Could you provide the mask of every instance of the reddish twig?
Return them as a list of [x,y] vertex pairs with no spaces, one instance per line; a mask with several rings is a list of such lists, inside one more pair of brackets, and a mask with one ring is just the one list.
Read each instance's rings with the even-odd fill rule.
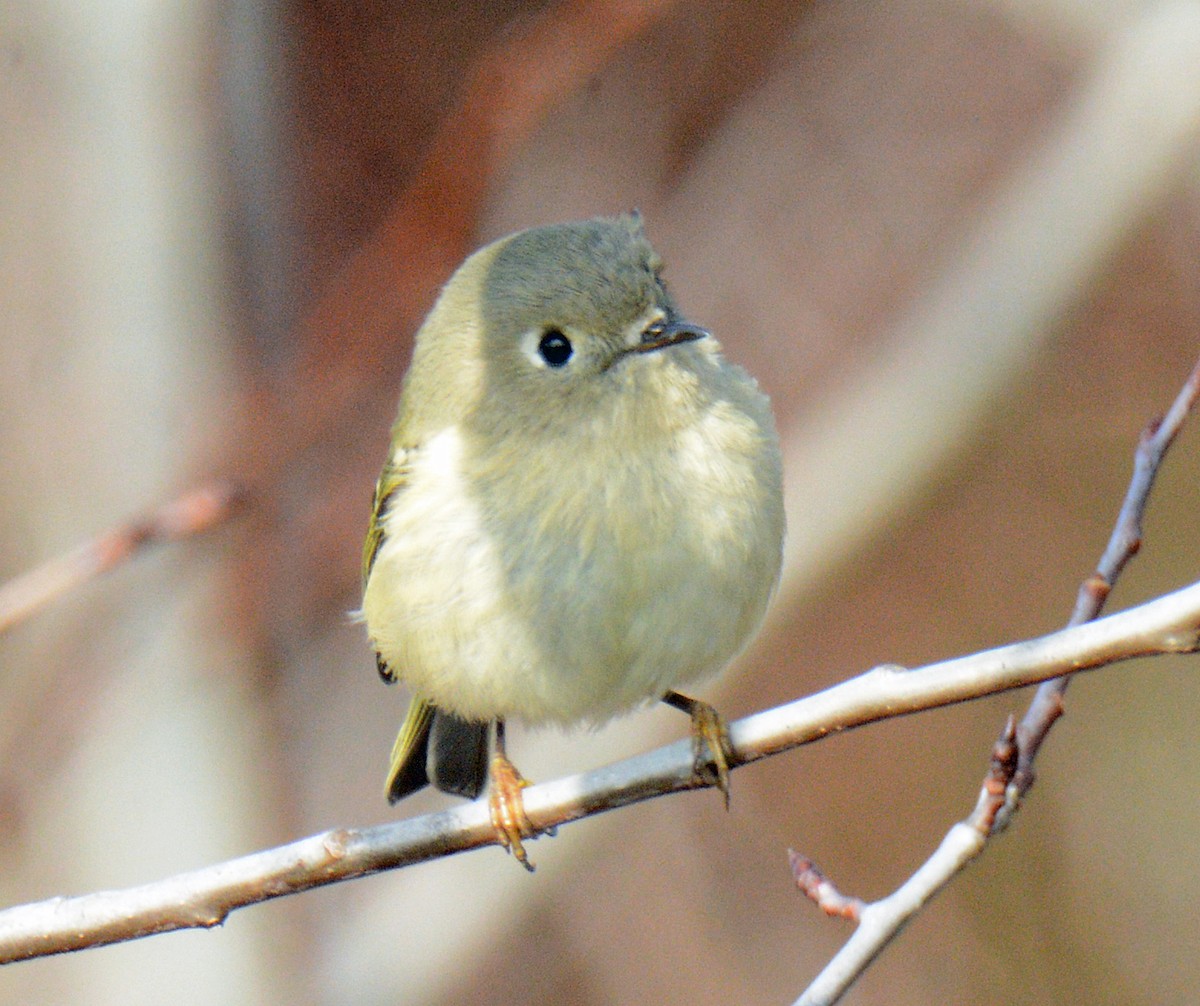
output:
[[833,885],[814,862],[789,849],[788,853],[789,863],[796,886],[828,916],[848,919],[856,923],[860,922],[861,912],[866,905],[861,899],[844,895]]
[[984,779],[977,805],[966,822],[983,836],[988,836],[994,831],[996,819],[1006,804],[1006,794],[1018,768],[1017,728],[1014,717],[1010,715],[992,749],[988,773]]
[[242,498],[242,492],[231,484],[215,483],[187,493],[165,504],[151,514],[109,531],[83,546],[47,562],[0,586],[0,635],[88,580],[114,569],[148,546],[203,533],[227,518]]

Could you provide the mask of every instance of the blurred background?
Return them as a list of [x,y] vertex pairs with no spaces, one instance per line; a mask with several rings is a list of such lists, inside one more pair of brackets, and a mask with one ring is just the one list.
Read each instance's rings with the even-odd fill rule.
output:
[[[640,207],[676,297],[772,395],[785,447],[790,534],[785,582],[760,641],[705,695],[731,718],[786,701],[886,661],[915,665],[1055,629],[1102,549],[1124,490],[1138,431],[1173,398],[1200,350],[1200,3],[745,0],[381,3],[50,0],[0,6],[0,581],[214,476],[247,485],[250,506],[211,534],[156,550],[0,637],[0,904],[144,883],[328,828],[370,824],[446,805],[430,793],[387,808],[382,773],[406,696],[379,684],[362,631],[346,615],[358,602],[360,545],[413,332],[455,264],[479,243],[524,226]],[[1018,693],[855,731],[737,772],[729,814],[713,792],[678,795],[570,826],[532,845],[533,877],[495,848],[245,909],[214,932],[187,932],[10,967],[0,972],[2,1002],[320,1004],[791,1002],[851,930],[808,905],[789,882],[787,847],[814,858],[845,891],[873,899],[900,884],[972,805],[1002,718],[1029,698]],[[1040,761],[1040,780],[1017,824],[917,920],[853,990],[854,1003],[1189,1002],[1200,980],[1195,657],[1137,663],[1081,678]],[[1171,455],[1147,516],[1147,543],[1110,602],[1120,608],[1196,579],[1200,570],[1200,435],[1195,417]],[[594,734],[514,731],[510,751],[534,780],[569,774],[683,736],[687,722],[667,709],[634,714]]]

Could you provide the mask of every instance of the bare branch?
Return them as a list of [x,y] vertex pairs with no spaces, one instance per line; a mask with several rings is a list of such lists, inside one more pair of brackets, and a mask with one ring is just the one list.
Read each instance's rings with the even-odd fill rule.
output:
[[[993,750],[991,764],[976,807],[967,820],[952,827],[941,845],[919,870],[889,897],[858,909],[860,923],[854,934],[797,1001],[796,1006],[835,1003],[882,950],[895,938],[915,913],[986,847],[987,840],[1009,824],[1035,779],[1033,763],[1049,731],[1062,714],[1064,695],[1071,675],[1061,675],[1041,683],[1019,727],[1009,718]],[[1166,415],[1151,422],[1143,432],[1135,454],[1133,475],[1108,544],[1094,573],[1081,584],[1068,626],[1097,625],[1096,619],[1126,563],[1140,549],[1144,511],[1161,461],[1200,395],[1200,362],[1197,363]],[[794,867],[798,857],[789,849],[789,857]]]
[[[97,946],[172,930],[218,925],[234,909],[299,891],[496,843],[485,800],[426,816],[360,830],[340,829],[135,888],[47,901],[0,911],[0,963]],[[1138,656],[1200,650],[1200,583],[1116,615],[1036,639],[908,671],[892,666],[876,668],[822,692],[731,724],[733,764],[744,764],[859,725],[961,701]],[[677,791],[707,786],[696,774],[691,740],[685,740],[585,774],[526,789],[525,810],[539,832],[592,814]],[[958,827],[979,836],[977,824]]]
[[[825,1006],[838,1001],[851,985],[915,915],[985,848],[997,814],[1005,803],[1005,795],[1017,765],[1016,728],[1011,716],[993,748],[990,767],[975,808],[967,819],[953,826],[937,849],[913,876],[887,898],[868,904],[838,894],[837,898],[854,906],[858,929],[797,1001],[795,1006]],[[789,850],[789,858],[795,870],[798,857]],[[817,904],[829,912],[823,897]]]
[[[1128,561],[1139,551],[1142,540],[1142,520],[1155,477],[1163,458],[1200,395],[1200,364],[1199,360],[1166,414],[1150,422],[1142,433],[1135,453],[1132,477],[1108,543],[1095,571],[1081,586],[1068,625],[1077,625],[1098,617],[1113,587]],[[1010,791],[1008,805],[999,816],[996,829],[1004,829],[1035,780],[1034,763],[1041,746],[1053,725],[1062,714],[1064,695],[1070,679],[1065,677],[1047,682],[1040,686],[1018,728],[1019,763]]]
[[77,549],[47,562],[0,586],[0,635],[83,583],[111,570],[150,546],[203,533],[228,518],[243,497],[240,489],[228,483],[214,483],[189,492],[169,502],[147,516],[111,530]]

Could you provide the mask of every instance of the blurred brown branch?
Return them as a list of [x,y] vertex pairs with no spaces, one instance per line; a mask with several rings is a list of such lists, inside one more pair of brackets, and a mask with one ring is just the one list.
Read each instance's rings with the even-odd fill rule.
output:
[[[496,843],[485,798],[450,810],[366,829],[340,829],[140,887],[51,900],[0,911],[0,963],[103,945],[176,929],[217,926],[234,909],[283,895]],[[1200,582],[1125,612],[1046,636],[909,671],[892,666],[879,667],[812,696],[735,722],[730,730],[735,765],[748,763],[825,737],[851,727],[970,699],[1139,656],[1200,650]],[[709,785],[696,774],[692,741],[682,741],[601,769],[527,789],[525,811],[540,832],[589,815],[673,792]]]
[[471,248],[478,214],[493,176],[554,106],[576,91],[623,46],[669,14],[679,0],[567,0],[522,23],[480,56],[466,78],[457,107],[448,115],[416,175],[384,219],[321,298],[302,329],[305,348],[310,355],[307,377],[315,382],[310,391],[336,409],[343,400],[329,390],[328,352],[353,364],[341,378],[352,383],[361,379],[361,361],[382,346],[392,350],[396,334],[413,332],[437,290]]
[[[991,766],[972,816],[952,828],[934,854],[910,878],[888,897],[867,905],[854,901],[859,926],[854,934],[797,1001],[796,1006],[824,1006],[836,1003],[907,922],[985,848],[989,838],[1009,825],[1035,779],[1034,762],[1044,740],[1063,712],[1063,697],[1070,681],[1069,674],[1042,682],[1018,727],[1010,716],[992,752]],[[1142,521],[1154,481],[1165,455],[1200,395],[1200,365],[1198,361],[1166,414],[1151,421],[1139,437],[1130,483],[1106,548],[1094,572],[1081,585],[1067,627],[1083,625],[1097,618],[1125,565],[1139,550],[1142,540]],[[815,885],[816,869],[808,860],[788,851],[799,888],[828,913],[827,900],[836,895],[835,903],[851,902],[821,876],[822,886]]]
[[242,491],[233,484],[217,482],[186,493],[165,504],[150,514],[107,532],[81,547],[47,562],[0,586],[0,635],[83,583],[115,568],[150,546],[203,533],[227,519],[243,500]]
[[[679,6],[679,0],[562,0],[513,23],[470,62],[455,106],[446,115],[414,173],[388,211],[305,312],[292,341],[293,353],[248,390],[242,413],[254,430],[232,438],[245,451],[233,470],[264,499],[264,522],[233,578],[240,584],[258,584],[260,569],[287,569],[288,607],[298,622],[331,603],[345,603],[341,595],[308,604],[296,584],[315,592],[327,579],[313,574],[357,553],[364,526],[346,518],[346,501],[359,498],[375,479],[412,337],[446,279],[474,246],[478,219],[493,180],[551,110],[586,84],[625,45],[649,30]],[[231,596],[244,597],[244,616],[252,625],[270,607],[256,590],[239,588]],[[289,514],[286,533],[268,519],[275,503]],[[290,537],[302,533],[309,546],[295,556]]]

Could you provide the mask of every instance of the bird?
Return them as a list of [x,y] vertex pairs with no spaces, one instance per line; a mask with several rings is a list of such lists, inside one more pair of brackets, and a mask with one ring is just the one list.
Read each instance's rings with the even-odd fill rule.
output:
[[745,371],[726,360],[714,335],[683,318],[663,279],[663,266],[637,212],[535,227],[501,238],[470,255],[449,279],[416,336],[364,544],[362,620],[384,681],[405,683],[412,698],[391,754],[385,794],[392,804],[427,785],[473,800],[489,787],[489,811],[499,844],[532,870],[523,842],[537,835],[523,809],[524,778],[507,756],[505,723],[597,727],[616,716],[661,700],[691,715],[698,764],[727,796],[731,751],[725,722],[712,707],[675,690],[709,679],[729,664],[758,629],[779,580],[785,527],[779,442],[767,397]]

